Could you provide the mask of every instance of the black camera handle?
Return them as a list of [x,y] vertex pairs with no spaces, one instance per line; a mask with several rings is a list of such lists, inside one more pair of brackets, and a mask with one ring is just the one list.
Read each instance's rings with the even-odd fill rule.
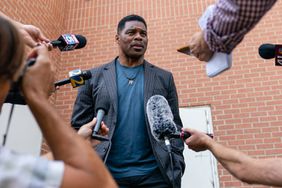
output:
[[[29,59],[25,65],[25,66],[17,82],[14,83],[14,88],[15,86],[18,90],[19,93],[19,87],[23,77],[28,67],[33,65],[36,61],[36,59],[34,58],[30,58],[32,59]],[[13,102],[11,108],[8,121],[5,133],[4,132],[2,146],[5,146],[7,138],[8,133],[10,128],[12,117],[12,116],[14,109],[15,104]],[[24,102],[24,99],[23,100]]]
[[12,116],[14,109],[14,105],[16,104],[12,104],[9,117],[5,133],[4,132],[2,146],[5,146],[8,132],[9,132],[9,130],[11,123]]

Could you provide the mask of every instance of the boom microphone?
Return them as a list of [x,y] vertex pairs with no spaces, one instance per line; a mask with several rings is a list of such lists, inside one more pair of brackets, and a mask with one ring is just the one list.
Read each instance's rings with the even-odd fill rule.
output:
[[[190,137],[191,135],[189,132],[176,130],[178,129],[177,128],[173,120],[173,115],[171,111],[170,107],[167,101],[163,96],[159,95],[154,95],[148,100],[147,105],[147,114],[149,123],[153,137],[158,141],[159,141],[172,138],[180,138],[184,140]],[[207,133],[207,135],[213,138],[213,134],[211,134]]]
[[169,139],[169,135],[176,132],[177,130],[176,124],[174,122],[172,113],[167,101],[163,96],[159,95],[153,95],[155,96],[151,96],[147,102],[146,108],[146,112],[148,117],[149,124],[151,132],[154,138],[158,141],[164,140],[165,141],[165,145],[167,148],[170,161],[170,163],[172,174],[172,187],[174,188],[175,186],[174,173],[174,163],[171,144]]
[[69,78],[58,81],[54,83],[55,87],[64,85],[70,83],[71,83],[72,87],[74,88],[85,84],[85,80],[87,80],[91,78],[92,76],[91,71],[87,70],[86,71],[82,71],[79,69],[75,69],[77,70],[70,71],[69,74]]
[[60,51],[69,51],[71,50],[83,48],[87,43],[87,41],[85,37],[81,35],[69,34],[63,34],[56,40],[50,42],[54,47],[58,47]]
[[165,138],[169,138],[172,133],[176,133],[177,129],[176,125],[173,120],[173,116],[170,108],[167,101],[163,96],[159,95],[155,95],[151,97],[150,97],[147,103],[146,110],[150,127],[151,132],[154,138],[158,141],[165,140]]

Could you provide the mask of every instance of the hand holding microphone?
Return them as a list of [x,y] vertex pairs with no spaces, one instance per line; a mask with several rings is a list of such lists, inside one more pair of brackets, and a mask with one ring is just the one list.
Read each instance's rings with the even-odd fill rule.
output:
[[[80,127],[77,133],[85,139],[89,141],[93,147],[100,143],[100,141],[95,139],[92,139],[92,135],[93,129],[96,124],[97,120],[95,117],[92,121]],[[109,130],[109,129],[102,121],[100,128],[100,135],[105,136],[108,134]]]
[[188,138],[184,140],[186,144],[189,148],[190,149],[197,152],[202,151],[209,149],[210,149],[211,144],[210,143],[214,142],[212,135],[206,134],[202,132],[198,131],[194,129],[188,128],[183,128],[183,132],[186,132],[190,134]]
[[[94,128],[92,134],[92,138],[97,140],[104,141],[108,141],[109,139],[103,136],[99,135],[99,131],[102,124],[103,117],[108,113],[110,106],[109,99],[110,98],[104,95],[101,94],[97,96],[97,101],[95,107],[96,114],[96,118],[97,120]],[[102,93],[101,91],[100,93]]]
[[[177,128],[173,120],[173,115],[171,111],[170,107],[167,101],[163,96],[159,95],[155,95],[151,97],[150,98],[147,103],[147,108],[146,110],[150,127],[153,137],[158,141],[160,141],[172,138],[180,138],[184,140],[185,140],[191,136],[191,133],[186,130],[188,129],[177,130]],[[213,134],[206,134],[211,138],[213,138]]]

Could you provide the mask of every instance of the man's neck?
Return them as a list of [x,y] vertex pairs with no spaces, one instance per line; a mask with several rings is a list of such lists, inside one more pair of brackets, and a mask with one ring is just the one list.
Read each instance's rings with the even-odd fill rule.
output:
[[129,67],[133,67],[143,64],[144,58],[144,56],[137,58],[132,58],[124,56],[119,56],[119,60],[121,65]]

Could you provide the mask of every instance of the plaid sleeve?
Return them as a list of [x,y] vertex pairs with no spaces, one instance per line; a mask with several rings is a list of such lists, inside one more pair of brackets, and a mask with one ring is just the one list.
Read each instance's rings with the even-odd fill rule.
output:
[[224,52],[229,53],[241,42],[244,37],[244,35],[248,32],[254,27],[270,8],[274,5],[277,0],[219,0],[216,5],[213,15],[209,18],[205,32],[205,39],[211,50],[217,52]]
[[57,161],[49,161],[43,158],[25,155],[20,155],[12,152],[4,148],[0,148],[0,187],[11,188],[17,187],[26,188],[56,188],[60,187],[63,178],[64,166],[63,162]]

